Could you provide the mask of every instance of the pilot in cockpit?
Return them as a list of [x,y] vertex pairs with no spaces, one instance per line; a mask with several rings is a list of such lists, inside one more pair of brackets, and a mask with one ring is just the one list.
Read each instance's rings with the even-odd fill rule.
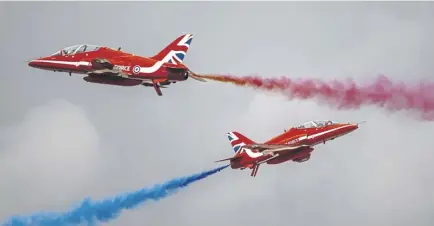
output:
[[330,125],[334,124],[333,123],[333,121],[327,120],[323,121],[318,121],[316,122],[317,126],[318,127],[322,127]]
[[317,123],[316,121],[317,127],[322,127],[326,125],[327,125],[326,121],[317,121]]
[[[78,45],[67,47],[61,50],[60,53],[60,54],[65,56],[74,55],[78,53],[81,53],[99,50],[100,46],[95,45],[91,45],[85,44],[87,45]],[[58,54],[57,52],[55,55]]]
[[63,49],[62,50],[62,55],[73,55],[75,52],[80,46],[81,45],[76,45],[74,46],[67,47]]
[[72,55],[72,54],[74,51],[74,49],[68,49],[70,50],[63,49],[62,51],[63,55],[67,56],[68,55]]

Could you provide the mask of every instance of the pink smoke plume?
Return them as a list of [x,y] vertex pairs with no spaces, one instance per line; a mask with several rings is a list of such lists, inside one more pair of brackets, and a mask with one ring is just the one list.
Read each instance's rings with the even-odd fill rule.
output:
[[424,81],[411,85],[403,82],[394,82],[382,74],[370,84],[361,85],[350,79],[343,81],[334,80],[330,81],[324,81],[316,79],[303,79],[293,80],[287,77],[275,78],[263,78],[255,76],[247,76],[239,77],[227,75],[200,75],[201,78],[217,81],[234,84],[238,86],[245,86],[270,91],[277,91],[292,99],[309,99],[318,98],[328,104],[338,109],[356,109],[366,105],[375,105],[391,112],[403,110],[411,110],[420,112],[421,119],[428,120],[434,120],[434,82]]

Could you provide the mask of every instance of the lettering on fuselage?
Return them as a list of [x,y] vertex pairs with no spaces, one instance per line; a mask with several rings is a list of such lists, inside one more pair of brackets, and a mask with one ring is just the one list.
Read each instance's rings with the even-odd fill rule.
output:
[[287,143],[289,145],[293,144],[299,141],[301,139],[298,138],[293,140],[292,140]]
[[294,144],[303,140],[306,140],[307,139],[307,135],[304,135],[302,136],[292,140],[287,143],[289,145]]
[[130,66],[118,65],[114,65],[114,68],[117,69],[125,71],[129,71],[130,70]]

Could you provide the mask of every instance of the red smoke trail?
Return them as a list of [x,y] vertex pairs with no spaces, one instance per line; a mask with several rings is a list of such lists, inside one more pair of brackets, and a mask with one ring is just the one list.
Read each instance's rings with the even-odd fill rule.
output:
[[424,81],[413,85],[409,85],[402,82],[394,82],[382,74],[370,84],[363,85],[357,84],[351,79],[344,81],[333,80],[331,81],[325,81],[314,79],[305,79],[293,80],[287,77],[275,78],[264,78],[253,76],[247,76],[239,77],[227,75],[198,75],[202,78],[217,81],[234,84],[238,86],[245,86],[270,91],[276,91],[280,92],[291,99],[309,99],[318,98],[324,101],[328,104],[339,109],[357,109],[364,105],[375,105],[386,109],[391,112],[395,112],[401,110],[415,110],[419,112],[422,119],[429,120],[434,120],[434,82]]

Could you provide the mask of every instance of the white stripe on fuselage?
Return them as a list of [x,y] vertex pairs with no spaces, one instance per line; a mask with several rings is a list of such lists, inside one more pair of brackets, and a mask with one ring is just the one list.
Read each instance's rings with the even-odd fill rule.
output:
[[50,63],[61,64],[65,65],[80,66],[89,66],[90,64],[90,62],[84,61],[64,61],[48,60],[34,60],[30,62]]
[[[181,53],[185,54],[187,53],[183,51],[179,51],[171,50],[163,59],[162,61],[158,61],[153,65],[149,67],[143,67],[139,65],[140,67],[140,73],[145,73],[150,74],[148,73],[153,73],[160,69],[163,64],[169,62],[169,60],[173,58],[171,57],[175,57],[180,61],[178,62],[182,62],[183,61],[176,57],[176,53]],[[66,61],[46,60],[33,60],[33,62],[37,62],[52,63],[68,65],[83,66],[90,66],[91,64],[90,62],[82,61],[75,62],[73,61]],[[189,48],[189,44],[185,42],[193,35],[186,35],[178,42],[177,46],[184,46],[188,48]]]
[[253,158],[257,158],[261,156],[265,156],[260,152],[254,152],[251,150],[246,148],[242,148],[241,151],[242,153],[243,149],[245,153],[246,152],[249,157]]
[[[263,156],[263,154],[259,152],[253,152],[252,150],[245,148],[242,147],[246,145],[245,143],[240,143],[241,147],[236,153],[235,155],[236,155],[240,154],[244,152],[248,154],[247,155],[253,158],[257,158],[258,157]],[[230,133],[235,139],[236,137],[235,141],[236,140],[240,139],[232,133]],[[235,147],[234,145],[233,147]]]
[[[150,74],[148,73],[153,73],[160,69],[162,65],[170,60],[179,51],[175,51],[171,50],[164,58],[162,61],[158,61],[153,65],[149,67],[140,67],[140,73],[145,73]],[[81,61],[66,61],[46,60],[33,60],[32,62],[50,63],[68,65],[77,66],[90,66],[91,62]],[[182,62],[181,59],[180,62]]]
[[[34,60],[31,62],[49,63],[66,65],[77,66],[90,66],[90,62],[82,61],[65,61],[47,60]],[[163,62],[161,61],[157,61],[153,66],[149,67],[142,67],[141,66],[140,73],[151,73],[155,72],[162,66]],[[169,54],[164,59],[172,57]]]
[[334,131],[348,127],[352,126],[353,125],[348,125],[339,127],[329,130],[328,130],[318,133],[314,134],[308,137],[309,138],[315,138],[322,135],[333,132]]
[[[176,60],[177,58],[179,62],[181,62],[183,61],[178,58],[176,56],[176,53],[182,53],[186,54],[184,53],[186,52],[178,51],[171,50],[161,61],[157,61],[153,66],[149,67],[141,67],[140,72],[141,73],[153,73],[160,69],[163,64],[168,62],[174,57],[176,57]],[[176,64],[176,62],[172,63],[175,64]]]

